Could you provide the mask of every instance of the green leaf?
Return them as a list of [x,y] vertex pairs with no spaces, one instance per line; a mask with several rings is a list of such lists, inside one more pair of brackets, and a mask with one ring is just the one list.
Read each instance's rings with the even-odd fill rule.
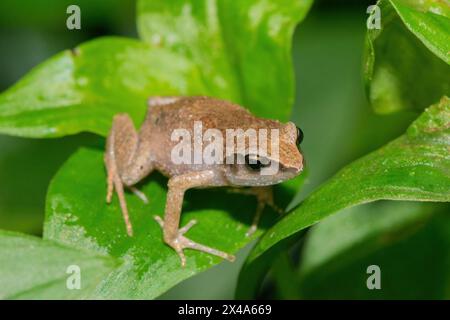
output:
[[165,49],[150,49],[147,44],[131,39],[108,37],[88,42],[73,50],[62,52],[36,68],[11,88],[0,96],[0,133],[30,137],[54,137],[72,134],[82,131],[89,131],[105,136],[110,128],[113,115],[122,112],[127,112],[137,123],[143,119],[146,109],[146,99],[151,95],[167,95],[181,93],[199,93],[205,91],[195,66],[188,60]]
[[278,260],[291,247],[295,244],[300,242],[303,238],[304,232],[293,235],[282,240],[275,244],[266,251],[251,261],[247,260],[240,272],[235,293],[235,298],[241,300],[253,299],[257,296],[258,291],[266,276],[269,270],[274,267],[274,261]]
[[291,59],[291,40],[294,29],[299,20],[303,20],[311,5],[313,0],[282,0],[236,1],[230,0],[220,1],[177,0],[173,1],[138,1],[138,28],[140,36],[154,47],[168,48],[187,57],[197,65],[211,95],[220,96],[222,92],[228,92],[233,100],[242,104],[260,116],[274,118],[285,121],[289,118],[292,105],[294,101],[294,80]]
[[[90,133],[56,139],[43,139],[35,140],[6,136],[0,136],[0,181],[8,182],[0,184],[0,228],[7,230],[15,231],[37,235],[41,235],[43,226],[46,190],[53,175],[69,156],[81,145],[88,145],[92,146],[104,144],[103,139]],[[34,155],[31,163],[29,155]]]
[[[114,259],[96,254],[91,254],[84,251],[67,247],[57,243],[30,236],[0,230],[0,299],[79,299],[88,297],[99,283],[117,264]],[[74,274],[69,266],[78,266],[80,273],[81,289],[68,289],[66,284],[70,276]]]
[[316,223],[335,212],[348,207],[381,199],[398,200],[429,201],[450,201],[450,158],[449,154],[450,142],[450,99],[444,97],[439,103],[428,108],[409,128],[405,134],[383,147],[352,163],[343,169],[304,200],[300,205],[267,231],[251,252],[246,264],[246,268],[250,268],[253,261],[278,242]]
[[420,2],[403,0],[379,1],[381,9],[381,30],[372,29],[368,31],[366,47],[365,77],[368,96],[375,110],[380,113],[389,113],[405,109],[411,109],[422,112],[423,108],[438,100],[442,95],[450,95],[450,8],[447,4],[429,0]]
[[379,201],[345,209],[334,215],[328,217],[312,227],[307,236],[301,258],[300,272],[301,278],[306,278],[312,273],[327,272],[331,273],[333,269],[357,259],[362,255],[372,252],[404,237],[420,225],[425,224],[430,217],[434,207],[429,204],[417,202],[389,201]]
[[147,97],[154,95],[207,95],[230,100],[243,104],[259,115],[284,120],[288,119],[294,97],[294,89],[291,61],[291,37],[294,27],[306,15],[312,0],[280,1],[255,0],[243,2],[229,1],[204,1],[139,1],[138,9],[139,29],[147,42],[124,38],[110,37],[94,40],[59,54],[37,67],[12,87],[0,95],[0,133],[29,137],[54,137],[88,131],[103,135],[107,135],[113,115],[123,111],[129,113],[136,124],[140,124],[145,115]]
[[[186,250],[187,266],[182,268],[179,258],[173,249],[164,244],[162,237],[162,230],[152,216],[164,214],[167,180],[158,174],[153,175],[139,187],[149,197],[149,204],[145,204],[131,193],[126,196],[131,218],[134,228],[134,236],[128,238],[118,201],[116,196],[111,205],[106,205],[106,175],[103,166],[103,153],[97,150],[81,149],[70,158],[53,179],[48,192],[46,218],[44,228],[44,238],[52,240],[77,248],[114,257],[121,260],[123,264],[108,276],[98,287],[92,297],[97,298],[154,298],[179,282],[218,263],[221,259],[198,251]],[[187,193],[181,221],[182,226],[192,219],[196,219],[199,223],[186,234],[193,240],[233,254],[261,234],[260,229],[251,238],[244,236],[249,227],[256,209],[256,198],[227,192],[221,188],[209,190],[191,190]],[[266,210],[260,225],[261,229],[266,229],[278,215],[270,210]]]
[[[394,202],[390,201],[354,207],[326,219],[313,227],[308,235],[301,258],[300,287],[302,298],[309,299],[437,299],[448,298],[449,278],[450,239],[449,235],[450,225],[448,214],[448,206],[439,206],[421,203]],[[366,283],[369,276],[366,269],[371,265],[376,265],[380,267],[381,290],[368,290]],[[415,286],[410,286],[412,280]]]
[[408,29],[418,37],[425,45],[429,49],[437,56],[450,65],[450,3],[429,0],[425,1],[399,0],[390,0],[397,12]]
[[278,258],[274,260],[272,269],[272,273],[274,280],[276,288],[277,296],[276,294],[277,299],[284,300],[296,300],[300,299],[299,291],[298,290],[299,286],[299,282],[295,274],[294,267],[288,252],[284,252],[278,256]]
[[[138,127],[145,114],[147,97],[154,95],[209,95],[242,103],[260,115],[287,121],[293,100],[293,79],[290,48],[293,29],[310,8],[311,0],[282,1],[268,0],[256,0],[239,3],[239,9],[233,1],[204,1],[190,1],[140,1],[138,7],[139,27],[147,42],[114,37],[100,38],[59,54],[36,68],[15,85],[0,95],[0,133],[30,137],[56,137],[83,131],[90,131],[104,136],[108,133],[114,113],[128,112]],[[135,231],[134,238],[127,237],[118,203],[107,206],[105,202],[105,174],[101,151],[83,149],[74,155],[56,175],[48,191],[44,237],[95,254],[104,254],[119,260],[123,263],[98,284],[89,297],[104,298],[153,298],[182,280],[219,262],[218,258],[197,252],[187,252],[188,266],[183,269],[175,252],[163,243],[161,230],[151,216],[164,213],[166,182],[160,175],[142,184],[142,189],[151,198],[149,206],[134,197],[126,195]],[[260,230],[251,238],[246,238],[245,234],[256,207],[255,199],[225,193],[217,191],[189,192],[181,224],[195,217],[200,223],[188,233],[193,239],[229,252],[235,252],[260,234]],[[303,182],[302,177],[288,184],[286,189],[278,188],[275,195],[277,203],[287,203],[292,193],[292,186]],[[266,214],[261,224],[261,230],[273,223],[273,217]]]

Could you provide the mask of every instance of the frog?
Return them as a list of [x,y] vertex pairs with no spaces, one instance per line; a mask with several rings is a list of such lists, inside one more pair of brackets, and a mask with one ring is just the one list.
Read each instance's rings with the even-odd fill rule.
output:
[[[135,185],[154,171],[158,171],[168,178],[168,188],[163,219],[158,214],[153,217],[162,230],[162,240],[178,254],[183,268],[186,264],[185,249],[191,249],[217,256],[230,261],[235,261],[235,256],[215,248],[193,241],[185,235],[198,221],[192,220],[180,228],[180,219],[185,192],[190,189],[221,187],[228,187],[235,191],[255,195],[258,202],[256,213],[247,235],[253,234],[256,229],[263,210],[267,205],[277,208],[273,200],[273,194],[271,186],[296,177],[303,171],[304,159],[300,146],[303,139],[303,131],[291,121],[285,123],[275,120],[257,117],[246,108],[238,104],[222,99],[205,96],[153,96],[147,99],[147,114],[138,132],[130,116],[125,113],[116,114],[113,118],[111,128],[106,140],[106,147],[104,158],[107,176],[106,203],[111,203],[114,191],[117,195],[128,235],[133,237],[133,230],[125,198],[125,190],[129,190],[144,201],[149,200]],[[224,155],[226,160],[221,163],[174,163],[172,150],[179,141],[173,141],[173,131],[183,128],[193,135],[195,121],[202,124],[202,131],[213,129],[225,134],[229,128],[276,130],[278,134],[276,141],[277,152],[270,151],[260,154],[254,148],[251,155],[248,142],[239,150]],[[277,164],[278,170],[273,174],[260,174],[266,166],[273,163]],[[228,161],[230,156],[241,161]],[[269,140],[275,141],[275,135],[270,135]]]

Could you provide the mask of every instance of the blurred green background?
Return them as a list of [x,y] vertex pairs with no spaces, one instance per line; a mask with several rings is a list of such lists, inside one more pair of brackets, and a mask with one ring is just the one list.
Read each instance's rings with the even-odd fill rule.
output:
[[[375,116],[366,100],[362,78],[362,58],[367,17],[366,8],[374,1],[316,1],[307,19],[297,28],[293,41],[293,53],[297,87],[292,118],[305,132],[303,148],[309,173],[306,185],[296,198],[297,202],[348,162],[376,149],[402,133],[417,114],[404,112],[386,116]],[[134,1],[102,0],[69,1],[63,0],[16,1],[3,0],[0,4],[0,89],[5,90],[34,66],[60,51],[101,35],[116,35],[136,37]],[[0,136],[0,228],[40,235],[42,230],[46,189],[53,175],[69,155],[81,145],[103,147],[103,139],[89,133],[60,139],[34,140]],[[283,285],[283,278],[294,270],[296,262],[266,286],[262,297],[274,298],[321,297],[367,297],[365,293],[345,289],[350,274],[361,266],[386,259],[401,271],[409,257],[420,264],[421,258],[407,253],[407,257],[397,253],[401,246],[411,247],[408,243],[396,242],[387,249],[376,240],[368,252],[363,246],[352,255],[358,258],[341,265],[334,263],[335,272],[308,278],[299,292]],[[248,248],[241,252],[236,264],[224,263],[182,283],[165,294],[162,298],[207,299],[224,299],[233,297],[238,272],[248,252]],[[433,228],[442,223],[435,219],[422,230],[416,220],[412,219],[415,227],[398,238],[412,243],[417,252],[429,245],[436,248],[426,259],[435,259],[434,254],[448,254],[448,248],[438,239],[432,238],[436,233]],[[393,210],[414,216],[418,212],[436,210],[425,206],[405,203],[395,204],[378,203],[358,211],[376,221],[384,221],[383,214]],[[78,4],[81,8],[82,29],[70,31],[65,27],[66,9],[69,4]],[[411,297],[433,297],[425,294],[434,290],[449,279],[438,278],[415,289],[411,279]],[[363,218],[360,223],[348,228],[350,244],[361,243],[374,238],[364,234],[351,236],[352,232],[364,226]],[[342,226],[343,221],[334,221],[330,218],[319,224],[316,234],[334,223]],[[434,272],[432,267],[420,266],[407,277],[426,272]],[[344,222],[356,214],[354,209],[339,214]],[[343,295],[331,292],[329,283],[333,283],[333,279],[338,279],[334,285]],[[389,297],[403,297],[401,292],[391,291]],[[303,266],[298,272],[299,282],[304,276]],[[312,246],[316,245],[312,236],[305,250]],[[301,256],[308,262],[308,250]],[[368,276],[363,272],[361,283]],[[323,244],[322,249],[330,244]]]

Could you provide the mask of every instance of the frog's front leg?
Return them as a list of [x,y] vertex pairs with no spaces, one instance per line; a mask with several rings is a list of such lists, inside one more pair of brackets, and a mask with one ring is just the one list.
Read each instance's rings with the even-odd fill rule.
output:
[[230,261],[234,261],[235,257],[227,253],[206,246],[195,242],[183,236],[197,221],[191,220],[186,226],[179,228],[180,217],[182,209],[182,205],[185,191],[191,188],[203,186],[208,186],[213,184],[215,176],[214,172],[210,171],[202,171],[200,172],[193,172],[171,178],[168,183],[168,190],[166,203],[164,221],[159,216],[155,216],[155,219],[160,225],[163,230],[163,236],[165,243],[172,247],[180,257],[183,268],[186,263],[186,259],[183,250],[188,248],[204,252],[221,257]]

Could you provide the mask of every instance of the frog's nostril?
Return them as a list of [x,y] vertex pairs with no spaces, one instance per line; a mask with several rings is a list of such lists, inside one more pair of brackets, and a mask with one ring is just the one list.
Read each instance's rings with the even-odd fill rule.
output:
[[297,128],[297,135],[296,144],[299,145],[302,143],[304,136],[303,132],[299,127],[295,127]]

